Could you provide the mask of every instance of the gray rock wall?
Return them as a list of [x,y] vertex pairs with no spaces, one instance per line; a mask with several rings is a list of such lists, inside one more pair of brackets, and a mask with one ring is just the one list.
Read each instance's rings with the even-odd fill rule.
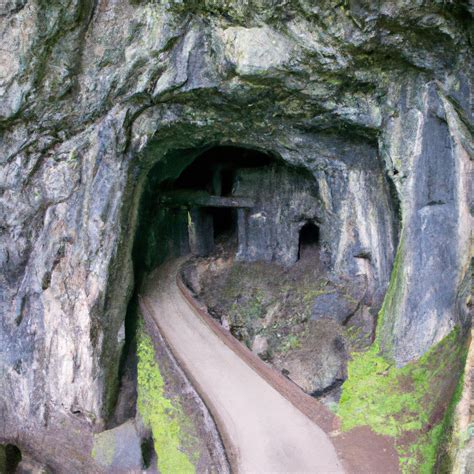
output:
[[403,87],[399,100],[400,115],[389,121],[386,157],[398,171],[395,179],[401,200],[403,221],[399,250],[399,269],[393,290],[395,297],[390,300],[380,332],[385,350],[401,365],[421,355],[438,342],[456,325],[470,325],[468,313],[468,292],[462,283],[469,278],[469,239],[472,227],[472,217],[469,211],[470,164],[469,155],[472,151],[472,145],[469,141],[469,133],[455,109],[453,99],[449,100],[438,84],[431,82],[415,93],[411,83]]
[[[384,350],[401,364],[419,356],[466,317],[463,280],[469,261],[468,157],[472,150],[471,119],[466,110],[472,87],[466,78],[472,66],[468,40],[473,36],[468,8],[459,3],[384,1],[376,8],[374,2],[310,2],[294,0],[285,3],[213,1],[163,4],[122,0],[74,1],[66,5],[59,1],[23,0],[0,5],[0,30],[3,46],[0,55],[0,290],[0,390],[0,441],[17,440],[19,445],[32,447],[37,457],[68,472],[77,468],[80,450],[91,446],[87,432],[102,430],[116,397],[118,365],[124,338],[124,317],[133,282],[131,254],[139,203],[149,169],[160,160],[178,160],[176,150],[225,143],[253,147],[277,154],[290,164],[305,167],[317,177],[319,192],[329,215],[325,240],[332,245],[335,265],[350,272],[370,271],[374,289],[382,294],[390,277],[397,237],[396,207],[400,202],[400,265],[396,280],[396,296],[386,311],[382,328]],[[370,249],[371,260],[353,257]],[[62,430],[77,431],[75,437],[57,435]]]
[[246,261],[273,261],[286,265],[290,265],[296,262],[298,258],[299,231],[307,220],[320,220],[322,213],[316,183],[313,176],[279,166],[269,168],[240,170],[236,176],[235,195],[248,196],[255,200],[255,208],[240,210],[238,228],[239,232],[237,258]]

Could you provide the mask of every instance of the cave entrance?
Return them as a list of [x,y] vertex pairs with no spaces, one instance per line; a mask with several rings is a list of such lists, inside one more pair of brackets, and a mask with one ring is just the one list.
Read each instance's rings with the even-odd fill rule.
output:
[[305,259],[317,256],[319,249],[319,228],[313,221],[307,221],[301,228],[299,233],[298,256],[298,260]]
[[[313,176],[286,165],[276,156],[253,149],[231,146],[214,146],[203,148],[173,149],[156,161],[153,146],[145,156],[156,162],[150,169],[144,182],[137,219],[138,223],[133,250],[133,260],[135,283],[135,291],[130,303],[125,322],[125,340],[120,367],[121,385],[114,415],[110,425],[118,425],[132,415],[127,407],[136,405],[128,402],[136,396],[134,385],[128,381],[133,379],[136,368],[136,342],[135,337],[138,321],[138,291],[142,284],[144,277],[166,261],[187,255],[208,256],[215,250],[215,244],[219,244],[218,251],[242,261],[274,261],[285,264],[292,264],[297,260],[298,244],[297,236],[303,219],[308,218],[307,214],[302,217],[300,208],[317,209],[317,188]],[[292,206],[292,190],[304,191],[302,195],[310,197],[300,206]],[[308,243],[307,231],[303,229],[300,246],[302,255]],[[281,222],[289,223],[290,227],[282,226]],[[130,393],[125,392],[130,385]]]

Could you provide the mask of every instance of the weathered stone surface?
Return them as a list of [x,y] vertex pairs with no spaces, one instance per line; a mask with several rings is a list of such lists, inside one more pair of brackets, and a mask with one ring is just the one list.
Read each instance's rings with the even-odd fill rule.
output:
[[94,442],[92,455],[99,465],[105,468],[110,472],[142,472],[144,465],[141,448],[141,438],[133,421],[129,421],[113,429],[104,431],[94,436]]
[[308,220],[315,221],[321,220],[323,215],[318,195],[317,185],[313,176],[280,166],[275,166],[269,169],[255,169],[239,170],[236,180],[235,194],[254,198],[255,204],[251,209],[243,209],[239,211],[238,227],[239,231],[239,245],[237,253],[237,259],[247,261],[273,261],[287,265],[295,263],[298,258],[298,251],[299,231]]
[[254,339],[251,349],[254,353],[264,358],[268,350],[269,344],[268,346],[268,341],[266,337],[259,335],[257,335]]
[[468,192],[469,184],[469,136],[455,110],[443,91],[434,82],[424,86],[412,107],[408,106],[409,96],[414,93],[411,83],[403,87],[399,105],[400,114],[399,118],[391,120],[389,128],[395,132],[388,142],[393,165],[403,177],[395,180],[399,190],[403,218],[399,249],[397,271],[393,278],[393,298],[388,302],[381,332],[385,351],[401,364],[418,357],[439,341],[456,325],[469,326],[467,295],[461,291],[462,283],[469,273],[469,248],[468,241],[471,230],[472,218],[469,212]]
[[15,474],[49,474],[51,471],[45,466],[28,457],[27,455],[22,455],[22,459],[15,470]]
[[367,283],[365,275],[359,275],[349,279],[345,279],[341,276],[325,288],[326,292],[315,297],[313,301],[313,306],[311,315],[311,319],[315,320],[324,319],[332,319],[341,324],[346,324],[351,316],[358,310],[363,300],[367,295]]
[[334,321],[312,321],[308,326],[307,334],[301,340],[301,348],[290,352],[281,364],[286,372],[288,377],[308,393],[319,396],[341,384],[346,379],[346,363],[348,355],[340,329]]
[[312,319],[316,320],[324,318],[333,319],[337,317],[337,321],[342,324],[351,316],[354,314],[358,306],[359,302],[358,302],[347,297],[347,295],[338,291],[335,291],[331,293],[326,293],[316,297],[313,304]]
[[137,224],[138,205],[152,165],[162,162],[161,177],[191,162],[182,149],[201,149],[209,144],[230,143],[266,150],[290,164],[304,167],[315,176],[327,221],[325,237],[333,267],[348,275],[366,274],[370,295],[381,300],[388,285],[400,229],[398,269],[382,323],[383,350],[401,364],[420,356],[457,324],[466,323],[465,283],[469,261],[469,155],[473,150],[468,107],[472,86],[467,78],[472,67],[470,49],[472,8],[458,2],[422,3],[387,0],[376,6],[373,2],[313,2],[290,0],[283,7],[271,2],[182,2],[74,1],[66,5],[61,1],[23,0],[0,5],[1,56],[0,61],[0,315],[0,440],[32,446],[38,459],[66,472],[100,470],[91,459],[84,460],[81,446],[89,446],[91,431],[103,429],[112,412],[118,385],[118,367],[125,336],[124,318],[133,283],[132,246]]

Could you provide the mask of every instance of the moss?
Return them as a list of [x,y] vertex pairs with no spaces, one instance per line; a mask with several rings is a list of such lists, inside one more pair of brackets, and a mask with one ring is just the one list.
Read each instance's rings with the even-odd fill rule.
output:
[[[368,351],[354,355],[348,366],[348,378],[343,387],[338,413],[341,418],[343,430],[349,430],[357,426],[368,425],[377,433],[395,438],[400,456],[400,464],[404,472],[431,472],[436,458],[436,452],[452,416],[452,408],[455,401],[455,396],[443,419],[440,415],[447,407],[445,396],[462,366],[466,351],[463,345],[459,345],[459,330],[455,329],[415,363],[399,368],[382,356],[377,341]],[[416,444],[411,440],[416,439]]]
[[391,352],[391,342],[386,340],[393,334],[393,321],[389,321],[386,316],[387,310],[393,308],[394,301],[398,292],[402,289],[402,279],[401,264],[403,249],[403,239],[401,239],[399,243],[396,255],[394,260],[393,267],[389,284],[383,303],[382,307],[379,312],[377,321],[376,340],[383,345],[383,349],[386,354]]
[[[459,343],[461,339],[458,328],[453,331],[417,361],[398,369],[390,358],[392,352],[391,337],[393,333],[393,320],[389,317],[403,288],[403,272],[401,272],[401,263],[403,251],[403,240],[401,240],[395,258],[391,278],[383,304],[379,313],[375,343],[365,352],[353,354],[353,359],[348,365],[348,380],[344,383],[338,413],[342,420],[342,428],[347,431],[357,426],[368,425],[377,433],[395,438],[400,458],[400,465],[403,472],[429,473],[439,461],[439,446],[446,443],[456,395],[452,397],[454,383],[462,369],[466,354],[465,346]],[[451,405],[446,401],[452,398]]]
[[152,432],[155,450],[158,458],[157,465],[158,470],[163,474],[174,473],[192,473],[196,471],[190,459],[184,452],[185,448],[192,440],[184,427],[188,424],[180,406],[177,401],[168,399],[165,395],[163,379],[156,361],[152,341],[141,327],[138,333],[137,353],[138,357],[138,373],[137,377],[138,387],[138,397],[137,406],[145,424],[151,428]]
[[359,340],[361,336],[362,331],[360,327],[352,326],[345,326],[344,329],[344,335],[349,342],[353,345],[355,346]]
[[[447,451],[452,433],[455,409],[461,398],[464,381],[463,374],[459,380],[455,391],[447,408],[442,421],[425,434],[419,437],[418,442],[405,449],[402,447],[398,448],[402,455],[400,461],[403,472],[411,472],[415,469],[417,473],[424,474],[429,474],[433,472],[433,467],[437,466],[437,472],[452,472],[451,459]],[[418,456],[419,461],[418,466],[416,461]]]

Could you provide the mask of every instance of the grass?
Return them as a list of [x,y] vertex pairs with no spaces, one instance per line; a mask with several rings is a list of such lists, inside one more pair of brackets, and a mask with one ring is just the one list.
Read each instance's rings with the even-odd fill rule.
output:
[[252,293],[251,298],[239,304],[239,303],[234,302],[231,307],[230,312],[238,321],[249,322],[253,320],[258,319],[263,317],[265,313],[264,294],[262,290],[256,289]]
[[142,327],[139,330],[137,347],[138,363],[138,373],[137,377],[138,395],[137,407],[145,425],[151,428],[155,450],[157,454],[157,469],[164,474],[173,474],[177,473],[184,474],[196,472],[192,461],[184,451],[190,442],[187,428],[188,422],[178,401],[169,399],[165,396],[164,383],[159,367],[155,359],[153,343]]

